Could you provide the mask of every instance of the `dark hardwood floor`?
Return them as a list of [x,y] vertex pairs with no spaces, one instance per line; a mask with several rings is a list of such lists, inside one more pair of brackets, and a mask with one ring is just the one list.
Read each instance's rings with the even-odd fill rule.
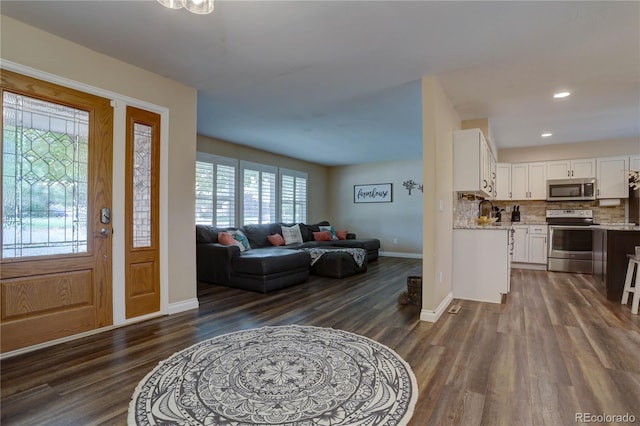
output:
[[512,290],[506,304],[500,305],[455,300],[463,307],[459,314],[446,314],[435,324],[419,321],[418,307],[397,305],[397,297],[406,287],[406,276],[421,274],[421,260],[381,258],[366,273],[341,280],[313,277],[307,283],[266,295],[204,284],[199,285],[200,309],[159,318],[4,360],[1,364],[1,425],[60,425],[125,424],[129,401],[137,383],[161,360],[198,341],[229,332],[268,325],[297,324],[338,328],[370,337],[394,349],[412,366],[418,381],[420,394],[411,425],[574,425],[576,413],[633,415],[640,424],[640,317],[631,315],[629,307],[607,301],[590,276],[513,269]]

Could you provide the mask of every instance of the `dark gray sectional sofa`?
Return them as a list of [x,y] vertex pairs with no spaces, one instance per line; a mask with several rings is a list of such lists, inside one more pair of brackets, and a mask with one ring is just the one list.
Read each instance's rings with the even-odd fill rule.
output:
[[[307,281],[310,273],[339,278],[366,270],[367,263],[377,259],[381,241],[377,239],[356,239],[355,234],[348,234],[346,240],[314,241],[313,232],[319,231],[319,226],[329,226],[328,221],[312,225],[299,224],[304,242],[275,247],[270,244],[267,237],[274,234],[281,234],[281,225],[290,226],[295,224],[275,224],[249,225],[239,228],[219,228],[203,225],[196,225],[197,276],[200,281],[265,293]],[[310,254],[300,249],[314,247],[361,248],[367,251],[366,262],[359,267],[347,253],[337,251],[323,255],[312,267]],[[217,235],[230,229],[241,229],[249,241],[251,249],[242,252],[238,246],[220,244]]]

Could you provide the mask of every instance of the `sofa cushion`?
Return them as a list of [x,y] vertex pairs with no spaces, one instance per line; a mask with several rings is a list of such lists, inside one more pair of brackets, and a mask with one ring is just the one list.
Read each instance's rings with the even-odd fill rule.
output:
[[269,242],[272,246],[280,246],[285,245],[285,241],[282,235],[275,233],[277,234],[269,235],[267,238]]
[[281,232],[279,224],[251,224],[241,227],[244,233],[248,239],[250,244],[252,248],[268,247],[272,246],[268,240],[268,236]]
[[377,239],[349,239],[347,240],[330,241],[332,246],[339,247],[345,247],[362,248],[368,250],[368,251],[373,250],[378,250],[380,247],[380,241]]
[[245,274],[262,275],[278,273],[303,268],[309,269],[311,261],[309,254],[304,252],[276,247],[262,248],[258,250],[245,251],[232,259],[232,264],[233,270]]
[[316,225],[301,224],[303,223],[299,224],[303,240],[304,241],[313,241],[314,237],[313,233],[316,232],[320,232],[320,228]]
[[348,230],[335,230],[336,234],[339,240],[346,240],[347,238]]
[[213,226],[205,225],[196,225],[196,244],[217,243],[218,241],[218,233],[224,231],[221,229],[219,229]]
[[297,224],[290,227],[285,226],[281,226],[282,234],[286,245],[297,243],[302,243],[303,241],[299,225]]

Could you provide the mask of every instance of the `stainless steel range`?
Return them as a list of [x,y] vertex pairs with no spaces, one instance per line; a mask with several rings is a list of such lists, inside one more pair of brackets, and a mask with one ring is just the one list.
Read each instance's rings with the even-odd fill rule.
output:
[[546,220],[549,226],[548,271],[572,272],[592,274],[593,269],[592,252],[592,232],[588,225],[593,225],[593,210],[546,210]]

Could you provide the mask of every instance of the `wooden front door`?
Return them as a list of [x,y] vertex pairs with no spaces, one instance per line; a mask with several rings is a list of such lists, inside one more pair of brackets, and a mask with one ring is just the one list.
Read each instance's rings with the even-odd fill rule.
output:
[[126,241],[125,266],[125,314],[127,319],[160,311],[159,246],[159,189],[160,115],[133,107],[127,107],[126,167],[125,236]]
[[109,100],[0,69],[2,100],[2,179],[0,279],[0,351],[5,352],[103,327],[112,324],[112,244],[109,210],[111,206],[112,180],[113,110]]

